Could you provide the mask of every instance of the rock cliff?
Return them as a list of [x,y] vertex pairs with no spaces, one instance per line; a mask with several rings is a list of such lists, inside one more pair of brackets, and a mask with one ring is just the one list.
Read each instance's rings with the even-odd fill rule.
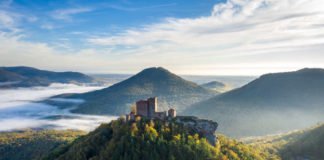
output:
[[199,134],[207,139],[209,143],[215,146],[215,145],[217,141],[216,131],[218,126],[218,123],[210,120],[200,119],[196,117],[192,116],[178,116],[174,119],[175,121],[175,122],[184,126],[195,132],[199,133]]

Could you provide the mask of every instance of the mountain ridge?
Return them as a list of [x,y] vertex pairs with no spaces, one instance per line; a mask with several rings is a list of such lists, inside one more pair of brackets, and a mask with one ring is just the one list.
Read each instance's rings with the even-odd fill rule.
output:
[[69,72],[56,72],[38,69],[37,68],[22,66],[16,66],[14,67],[0,67],[0,81],[2,84],[0,87],[6,88],[15,87],[24,87],[43,86],[47,86],[51,84],[52,83],[72,83],[77,84],[92,83],[96,81],[91,77],[81,73],[68,71]]
[[159,98],[159,103],[162,107],[158,108],[167,109],[170,105],[180,111],[191,104],[207,98],[215,94],[215,93],[201,87],[195,83],[185,80],[180,77],[161,67],[151,67],[143,70],[137,74],[123,81],[106,88],[88,93],[78,94],[60,95],[64,98],[75,98],[84,99],[85,103],[79,105],[79,107],[72,111],[77,113],[98,114],[124,114],[129,112],[129,107],[137,100],[155,96]]
[[[290,72],[266,74],[261,76],[255,80],[246,85],[228,92],[215,96],[207,100],[196,103],[187,109],[184,113],[214,120],[223,124],[227,128],[219,129],[229,135],[236,136],[240,136],[259,135],[269,134],[279,132],[284,132],[290,129],[295,129],[304,128],[323,120],[321,114],[324,114],[324,98],[324,69],[314,69],[306,68],[299,70]],[[306,119],[301,121],[300,116]]]

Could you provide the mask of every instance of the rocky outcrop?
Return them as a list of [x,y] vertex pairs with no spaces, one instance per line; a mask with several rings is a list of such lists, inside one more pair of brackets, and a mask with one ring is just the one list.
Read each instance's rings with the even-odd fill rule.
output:
[[198,133],[202,136],[206,138],[210,144],[215,145],[217,141],[216,131],[218,126],[218,123],[210,120],[200,119],[196,117],[192,116],[178,116],[174,119],[175,121],[175,122],[184,126]]

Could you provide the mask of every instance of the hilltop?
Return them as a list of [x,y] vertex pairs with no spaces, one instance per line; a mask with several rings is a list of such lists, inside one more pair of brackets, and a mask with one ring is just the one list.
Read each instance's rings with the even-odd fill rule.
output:
[[71,83],[75,84],[92,83],[96,81],[91,77],[81,73],[77,72],[55,72],[43,70],[40,70],[35,68],[22,66],[17,66],[19,67],[0,67],[0,87],[4,88],[17,87],[24,87],[43,86],[47,86],[51,84],[52,83]]
[[223,127],[219,129],[227,135],[236,136],[242,136],[263,135],[281,132],[285,132],[294,129],[304,128],[324,120],[323,113],[324,115],[324,69],[312,69],[306,68],[304,69],[292,72],[266,74],[242,87],[219,95],[204,101],[195,104],[185,112],[186,113],[205,118],[212,119],[221,123]]
[[[105,159],[175,159],[179,160],[184,159],[188,160],[225,159],[229,159],[238,160],[243,159],[266,160],[296,160],[300,159],[319,160],[323,160],[324,125],[320,124],[314,127],[297,131],[275,135],[259,137],[253,137],[236,140],[228,138],[223,135],[218,134],[216,143],[212,145],[205,136],[201,134],[193,127],[186,127],[186,122],[207,122],[207,121],[191,117],[177,117],[182,120],[174,119],[170,121],[139,119],[127,122],[123,118],[113,121],[108,124],[103,124],[95,130],[87,134],[83,132],[70,130],[64,131],[44,130],[34,131],[30,130],[24,131],[0,133],[0,160],[61,160],[68,159],[68,160]],[[212,126],[217,122],[208,121]]]
[[195,160],[218,159],[251,159],[258,160],[267,159],[270,155],[259,151],[243,144],[227,138],[223,136],[219,136],[218,140],[215,146],[208,143],[208,141],[197,133],[173,121],[149,120],[144,119],[128,122],[122,119],[119,119],[108,124],[104,124],[89,134],[75,141],[70,145],[59,148],[47,156],[46,160],[85,160],[90,159],[94,160],[105,159],[112,160],[127,159],[131,159],[135,160],[140,159],[152,159],[157,160],[161,159],[180,160]]
[[226,84],[225,84],[221,82],[216,81],[213,81],[199,85],[207,89],[213,90],[217,92],[221,92],[220,93],[224,92],[228,89]]
[[80,104],[73,112],[91,114],[112,114],[119,115],[129,112],[129,107],[137,100],[154,96],[159,97],[160,108],[166,110],[170,106],[171,106],[179,111],[184,110],[188,106],[194,103],[211,97],[214,93],[192,82],[185,80],[163,68],[160,67],[156,68],[151,68],[145,69],[137,74],[123,81],[104,89],[82,94],[62,95],[58,97],[84,99],[85,103]]

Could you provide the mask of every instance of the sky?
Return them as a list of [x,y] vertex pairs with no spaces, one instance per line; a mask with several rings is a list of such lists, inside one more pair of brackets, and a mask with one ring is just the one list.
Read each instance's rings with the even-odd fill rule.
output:
[[303,68],[324,68],[324,0],[318,0],[160,0],[148,1],[142,0],[112,0],[108,1],[96,0],[32,0],[0,0],[0,66],[30,66],[48,70],[61,71],[73,70],[88,73],[135,73],[147,67],[162,66],[177,74],[206,75],[259,75],[271,72],[277,72],[297,70]]

